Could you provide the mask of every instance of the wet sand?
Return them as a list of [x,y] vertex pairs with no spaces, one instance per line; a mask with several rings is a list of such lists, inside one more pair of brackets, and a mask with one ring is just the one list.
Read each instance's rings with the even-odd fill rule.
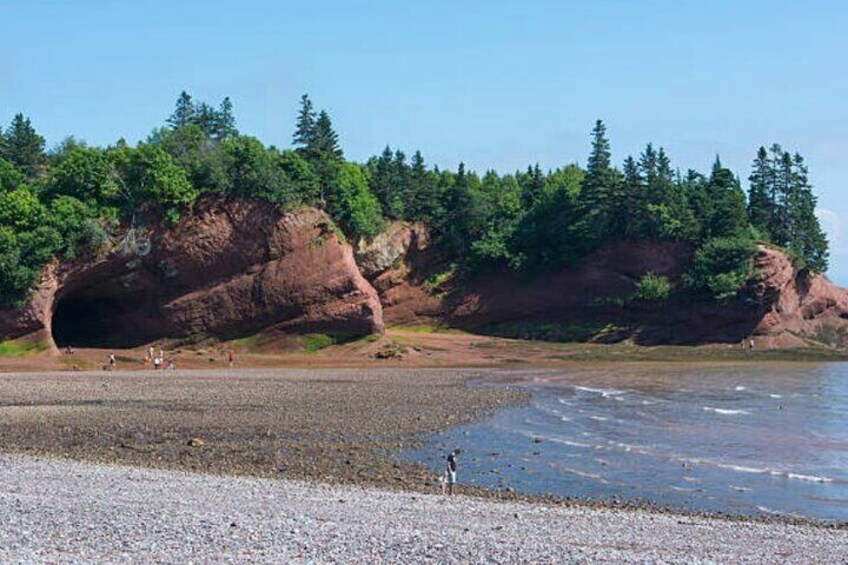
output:
[[434,492],[436,485],[435,473],[416,464],[396,462],[391,456],[397,449],[416,445],[423,435],[466,422],[525,398],[524,393],[491,387],[470,387],[465,384],[488,373],[480,370],[396,369],[254,369],[246,370],[20,373],[0,374],[0,452],[64,457],[100,463],[116,463],[208,473],[245,475]]

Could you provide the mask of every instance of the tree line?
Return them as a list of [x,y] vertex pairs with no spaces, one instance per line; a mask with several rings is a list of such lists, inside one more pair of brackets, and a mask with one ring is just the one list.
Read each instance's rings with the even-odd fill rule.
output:
[[776,145],[760,149],[753,165],[747,197],[738,178],[717,159],[708,175],[675,169],[664,150],[649,143],[637,157],[627,157],[619,168],[613,165],[605,125],[598,120],[591,134],[591,150],[585,168],[575,163],[544,172],[538,164],[510,174],[468,172],[462,162],[455,172],[428,166],[419,150],[409,158],[403,151],[389,148],[361,164],[346,160],[328,112],[315,109],[308,95],[302,96],[290,148],[282,150],[239,132],[229,97],[214,107],[182,92],[171,115],[143,141],[132,147],[123,140],[101,149],[70,137],[49,152],[28,118],[19,113],[0,134],[0,304],[20,303],[50,257],[75,258],[104,249],[120,226],[158,218],[172,224],[203,193],[264,199],[287,210],[302,205],[323,207],[348,238],[371,238],[383,231],[387,220],[421,221],[430,226],[440,247],[468,275],[498,268],[526,272],[577,265],[583,257],[604,244],[624,240],[672,240],[690,243],[696,251],[686,284],[690,291],[717,298],[731,297],[748,274],[756,242],[768,242],[788,249],[802,269],[827,270],[828,245],[814,213],[816,202],[803,158]]

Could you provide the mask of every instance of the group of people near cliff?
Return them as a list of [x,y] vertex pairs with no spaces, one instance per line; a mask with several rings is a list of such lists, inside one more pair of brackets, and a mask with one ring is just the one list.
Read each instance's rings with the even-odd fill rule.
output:
[[148,348],[145,361],[151,363],[154,370],[164,369],[167,370],[174,370],[176,367],[173,359],[166,359],[164,351],[161,346],[157,350],[152,344]]

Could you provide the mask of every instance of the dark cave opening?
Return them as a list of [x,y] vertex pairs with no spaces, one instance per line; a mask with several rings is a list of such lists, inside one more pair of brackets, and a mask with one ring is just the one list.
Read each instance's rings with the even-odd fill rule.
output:
[[60,348],[69,346],[83,348],[131,348],[147,343],[162,335],[150,325],[150,320],[155,320],[150,311],[150,302],[142,296],[109,296],[107,292],[97,294],[89,290],[68,294],[57,299],[52,318],[52,333],[55,344]]

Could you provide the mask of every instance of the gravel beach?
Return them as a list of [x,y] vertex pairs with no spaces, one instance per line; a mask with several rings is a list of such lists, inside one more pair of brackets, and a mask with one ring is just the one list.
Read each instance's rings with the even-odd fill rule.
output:
[[741,522],[649,512],[493,501],[472,497],[390,492],[345,485],[317,486],[291,481],[209,475],[18,456],[0,455],[0,505],[4,510],[0,539],[0,563],[216,563],[239,562],[296,563],[466,563],[489,562],[561,563],[572,562],[671,562],[844,563],[848,552],[848,531],[813,526]]

